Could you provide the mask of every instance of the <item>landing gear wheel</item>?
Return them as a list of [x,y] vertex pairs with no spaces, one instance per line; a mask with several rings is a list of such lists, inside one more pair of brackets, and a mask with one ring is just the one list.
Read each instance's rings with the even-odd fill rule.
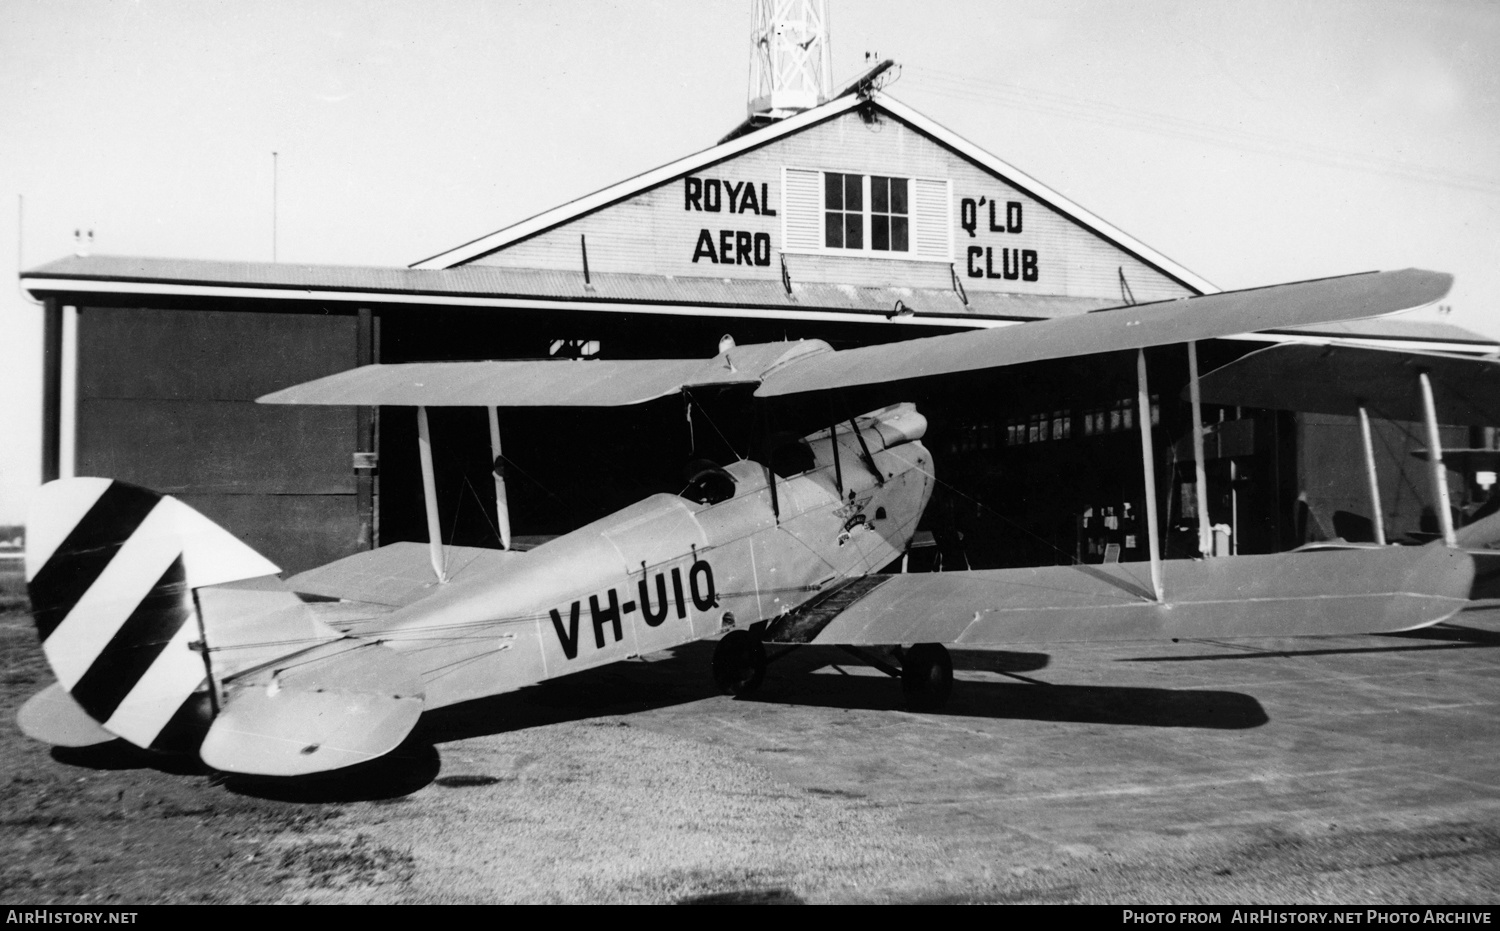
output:
[[901,677],[904,697],[907,708],[916,711],[932,711],[940,709],[946,702],[951,692],[953,678],[951,657],[945,647],[940,644],[916,644],[904,651]]
[[763,680],[766,664],[766,655],[761,641],[746,630],[735,630],[725,635],[717,644],[712,659],[712,672],[715,684],[723,694],[745,697],[756,691]]

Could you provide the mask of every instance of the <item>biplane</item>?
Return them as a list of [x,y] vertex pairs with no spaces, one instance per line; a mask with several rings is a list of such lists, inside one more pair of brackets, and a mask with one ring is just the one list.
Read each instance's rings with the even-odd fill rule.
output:
[[[1280,285],[846,350],[816,340],[722,348],[713,359],[426,363],[366,366],[273,393],[261,403],[416,407],[430,543],[394,543],[282,580],[275,566],[183,502],[103,477],[64,479],[41,488],[28,525],[27,577],[38,633],[57,682],[29,700],[17,718],[26,734],[60,746],[82,746],[118,738],[151,750],[193,750],[213,769],[290,777],[341,768],[385,755],[402,742],[424,712],[694,641],[713,639],[712,676],[724,692],[746,695],[762,680],[769,645],[835,645],[871,652],[877,665],[899,678],[910,707],[938,708],[953,684],[948,646],[977,649],[1078,641],[1275,637],[1401,631],[1437,623],[1461,609],[1469,594],[1473,561],[1450,543],[1163,561],[1158,546],[1145,349],[1312,323],[1372,317],[1430,304],[1448,292],[1450,276],[1413,269]],[[885,572],[910,547],[936,476],[923,414],[908,402],[834,419],[765,461],[698,462],[681,490],[657,494],[527,551],[441,546],[427,409],[444,406],[486,407],[498,455],[497,407],[627,406],[693,388],[736,386],[760,399],[830,392],[1119,350],[1136,350],[1151,560],[1147,562],[930,573]],[[504,480],[496,476],[497,507],[506,544]]]

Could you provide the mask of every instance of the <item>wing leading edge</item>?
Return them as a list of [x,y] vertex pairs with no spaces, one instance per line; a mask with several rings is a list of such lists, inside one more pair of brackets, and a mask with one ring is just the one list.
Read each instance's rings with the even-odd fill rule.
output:
[[766,638],[775,642],[854,645],[889,645],[932,642],[975,648],[998,647],[1016,644],[1202,638],[1257,638],[1392,632],[1429,626],[1451,616],[1467,603],[1475,570],[1470,556],[1460,551],[1434,545],[1165,562],[1166,603],[1151,602],[1149,571],[1146,563],[1066,566],[873,576],[856,581],[847,594],[830,593],[833,610],[819,611],[817,602],[772,624]]
[[1429,375],[1441,423],[1488,425],[1500,422],[1500,359],[1332,343],[1286,343],[1253,352],[1201,377],[1201,396],[1204,403],[1356,416],[1362,405],[1388,418],[1421,423],[1425,415],[1415,383],[1419,371]]
[[386,406],[560,407],[565,406],[611,407],[638,404],[675,393],[684,388],[713,385],[758,384],[769,370],[808,355],[833,351],[821,339],[734,347],[711,359],[621,360],[559,360],[440,362],[368,365],[294,386],[260,397],[258,403],[275,404]]
[[1376,272],[1132,306],[987,330],[973,331],[825,353],[770,372],[756,395],[775,396],[1002,367],[1016,364],[1225,337],[1304,324],[1370,318],[1427,305],[1445,296],[1452,284],[1452,275],[1416,269]]
[[257,400],[277,404],[450,406],[621,406],[641,403],[699,385],[758,385],[757,396],[768,397],[1003,367],[1016,364],[1194,341],[1302,325],[1375,317],[1430,304],[1448,293],[1451,275],[1417,269],[1362,274],[1117,308],[1089,314],[834,351],[821,339],[734,347],[710,360],[507,361],[382,364],[361,367],[275,392]]

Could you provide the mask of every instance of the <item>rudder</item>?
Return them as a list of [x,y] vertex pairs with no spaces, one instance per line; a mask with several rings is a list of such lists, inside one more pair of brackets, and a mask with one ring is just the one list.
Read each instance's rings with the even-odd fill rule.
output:
[[44,484],[32,504],[27,527],[26,582],[43,650],[59,683],[87,715],[110,732],[138,746],[153,749],[180,749],[207,726],[210,705],[209,677],[194,600],[194,589],[278,573],[277,567],[184,503],[127,483],[98,478],[74,478]]

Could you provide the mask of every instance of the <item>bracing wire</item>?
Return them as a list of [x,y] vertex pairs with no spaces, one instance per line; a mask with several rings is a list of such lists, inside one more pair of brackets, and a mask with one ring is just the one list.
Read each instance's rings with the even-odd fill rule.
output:
[[[488,511],[484,500],[476,489],[469,480],[468,476],[464,475],[464,481],[465,487],[473,496],[480,509],[480,513],[487,525],[489,529],[497,539],[501,537],[496,523],[490,520]],[[455,527],[457,518],[455,513]]]
[[913,468],[956,496],[975,505],[976,510],[982,510],[1001,522],[1043,544],[1049,549],[1068,558],[1070,564],[1083,564],[1077,555],[1064,550],[1051,541],[1008,517],[986,504],[983,500],[944,480],[931,471],[913,465]]
[[746,455],[741,454],[735,444],[731,442],[718,425],[712,416],[702,405],[697,405],[696,408],[698,412],[708,423],[714,431],[735,456],[739,461],[748,458]]

